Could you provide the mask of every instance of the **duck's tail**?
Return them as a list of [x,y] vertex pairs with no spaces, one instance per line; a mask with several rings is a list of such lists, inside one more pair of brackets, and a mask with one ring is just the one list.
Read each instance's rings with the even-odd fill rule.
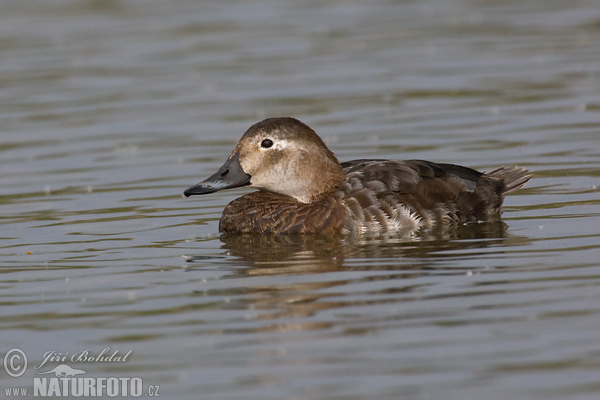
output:
[[502,196],[513,192],[524,186],[530,179],[533,175],[528,174],[528,170],[522,167],[514,166],[510,167],[500,167],[495,169],[489,173],[486,173],[487,176],[503,181],[504,187],[501,192]]

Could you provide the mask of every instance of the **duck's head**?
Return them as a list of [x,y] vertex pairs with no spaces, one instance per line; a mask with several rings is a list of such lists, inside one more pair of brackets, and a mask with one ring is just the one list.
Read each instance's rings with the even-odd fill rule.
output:
[[334,192],[345,179],[343,170],[335,156],[326,146],[318,135],[308,126],[293,118],[285,117],[266,119],[252,126],[246,131],[223,166],[212,176],[185,191],[185,196],[213,193],[219,190],[249,185],[248,186],[289,196],[303,203],[310,203]]

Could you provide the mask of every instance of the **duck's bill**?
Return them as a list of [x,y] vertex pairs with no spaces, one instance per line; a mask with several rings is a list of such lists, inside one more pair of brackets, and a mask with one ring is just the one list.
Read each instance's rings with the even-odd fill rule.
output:
[[184,191],[184,195],[187,197],[194,195],[199,195],[213,193],[220,190],[245,186],[250,184],[251,176],[244,172],[239,162],[239,154],[236,152],[233,156],[228,159],[225,163],[215,174],[194,186],[191,187]]

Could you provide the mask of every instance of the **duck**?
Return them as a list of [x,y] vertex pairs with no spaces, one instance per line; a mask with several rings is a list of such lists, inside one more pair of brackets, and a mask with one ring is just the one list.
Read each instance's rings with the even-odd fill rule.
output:
[[219,222],[219,232],[226,234],[307,234],[340,235],[390,234],[414,235],[419,231],[456,224],[466,224],[498,219],[505,196],[524,186],[531,177],[527,169],[517,166],[497,168],[487,173],[458,165],[418,160],[359,159],[340,163],[334,154],[312,128],[293,117],[277,117],[263,120],[251,126],[243,135],[225,162],[213,175],[184,191],[184,197],[209,194],[222,190],[247,186],[258,190],[231,201],[224,209]]

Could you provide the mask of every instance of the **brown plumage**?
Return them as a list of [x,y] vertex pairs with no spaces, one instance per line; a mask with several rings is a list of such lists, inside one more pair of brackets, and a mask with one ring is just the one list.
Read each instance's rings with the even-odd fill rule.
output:
[[359,234],[397,232],[401,234],[411,234],[421,229],[453,223],[485,221],[498,216],[505,195],[522,187],[530,178],[525,169],[519,167],[499,168],[487,174],[462,166],[417,160],[400,161],[392,160],[355,160],[340,164],[314,131],[301,122],[291,118],[272,118],[254,125],[245,133],[227,161],[216,174],[185,192],[186,196],[208,193],[227,188],[248,185],[262,189],[232,201],[224,210],[219,226],[220,232],[237,233],[282,233]]

